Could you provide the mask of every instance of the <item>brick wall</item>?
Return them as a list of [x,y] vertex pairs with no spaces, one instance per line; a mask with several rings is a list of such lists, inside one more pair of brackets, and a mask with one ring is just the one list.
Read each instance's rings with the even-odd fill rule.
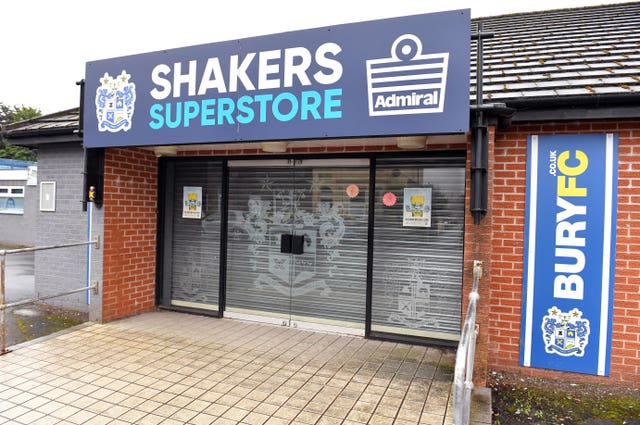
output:
[[[186,157],[193,156],[246,156],[259,155],[263,156],[268,155],[303,154],[328,154],[378,152],[407,152],[407,157],[411,155],[411,151],[408,152],[399,148],[394,144],[381,145],[351,146],[329,146],[303,147],[297,148],[293,142],[293,147],[289,147],[285,153],[276,153],[272,154],[266,153],[257,148],[243,149],[230,149],[226,147],[216,148],[215,145],[209,149],[179,151],[178,156]],[[424,150],[466,150],[468,145],[457,143],[437,143],[430,145],[428,139]]]
[[470,185],[471,167],[471,143],[467,144],[466,187],[465,214],[464,267],[462,301],[463,307],[461,317],[461,323],[465,320],[469,301],[468,296],[472,289],[473,283],[473,265],[475,260],[482,261],[483,275],[479,282],[478,291],[480,298],[477,305],[476,322],[479,329],[476,342],[476,353],[474,365],[474,381],[476,385],[484,386],[486,382],[488,364],[487,359],[489,335],[491,331],[489,320],[489,306],[491,278],[491,244],[493,235],[494,203],[492,194],[493,174],[494,141],[495,135],[494,128],[489,128],[488,163],[488,196],[487,215],[476,225],[470,211],[471,189]]
[[[514,371],[528,375],[552,377],[576,381],[615,383],[627,383],[638,388],[640,383],[640,121],[630,121],[580,123],[576,122],[517,125],[506,131],[498,131],[495,144],[492,227],[493,237],[491,260],[491,274],[490,305],[488,349],[488,367],[495,370]],[[613,132],[619,135],[618,168],[618,200],[616,246],[616,263],[614,287],[614,310],[610,378],[519,367],[520,324],[522,300],[526,169],[526,143],[528,134],[606,133]]]
[[103,250],[104,260],[103,283],[103,321],[108,321],[152,310],[155,305],[155,267],[156,261],[157,159],[152,152],[134,148],[110,149],[105,150],[104,225],[104,245]]

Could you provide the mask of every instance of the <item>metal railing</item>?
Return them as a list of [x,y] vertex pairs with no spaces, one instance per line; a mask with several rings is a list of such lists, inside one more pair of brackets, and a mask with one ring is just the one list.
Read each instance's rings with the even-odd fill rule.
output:
[[94,282],[81,288],[76,289],[45,296],[24,300],[7,304],[5,296],[5,285],[6,257],[7,255],[46,250],[79,246],[87,246],[92,245],[99,250],[100,242],[99,235],[89,241],[37,247],[6,250],[0,250],[0,344],[0,355],[7,354],[6,345],[6,310],[11,308],[71,294],[92,290],[97,294],[98,288],[98,283]]
[[471,393],[473,388],[473,374],[476,343],[476,338],[478,331],[476,320],[477,305],[479,297],[478,290],[479,281],[482,276],[482,261],[474,260],[473,267],[473,283],[472,290],[469,294],[469,303],[460,341],[457,350],[454,377],[454,400],[453,404],[454,412],[454,425],[468,425],[470,418]]

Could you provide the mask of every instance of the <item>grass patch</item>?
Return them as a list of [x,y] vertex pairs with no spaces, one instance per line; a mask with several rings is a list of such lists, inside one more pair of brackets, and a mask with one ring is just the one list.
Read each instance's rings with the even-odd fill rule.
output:
[[565,425],[640,425],[640,390],[623,387],[614,387],[595,384],[579,384],[561,381],[493,374],[490,384],[492,391],[493,425],[522,425],[526,424]]
[[[82,324],[88,320],[88,313],[69,309],[62,308],[40,303],[34,303],[27,307],[17,310],[12,310],[12,318],[15,323],[14,332],[14,343],[29,341]],[[16,326],[19,334],[15,330]]]
[[60,331],[83,323],[83,321],[78,315],[74,314],[68,314],[60,312],[52,312],[48,314],[47,313],[46,318],[47,322],[50,323],[51,329],[54,332]]
[[22,318],[17,317],[15,320],[18,328],[22,335],[23,335],[23,340],[28,341],[32,339],[29,332],[29,326],[28,321]]

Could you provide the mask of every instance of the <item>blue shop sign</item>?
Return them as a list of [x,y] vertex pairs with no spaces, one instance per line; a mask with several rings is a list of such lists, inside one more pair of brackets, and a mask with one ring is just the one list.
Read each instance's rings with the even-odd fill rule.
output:
[[588,134],[584,135],[560,135],[530,136],[528,143],[524,274],[520,361],[524,366],[608,376],[610,363],[614,283],[617,195],[617,134]]
[[468,130],[469,102],[470,10],[460,10],[341,25],[195,46],[90,62],[86,63],[84,110],[84,142],[87,147],[108,147],[243,141],[283,140],[390,135],[463,133]]

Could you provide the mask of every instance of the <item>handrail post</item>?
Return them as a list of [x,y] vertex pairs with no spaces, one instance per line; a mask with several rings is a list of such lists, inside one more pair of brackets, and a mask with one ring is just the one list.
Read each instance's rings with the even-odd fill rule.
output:
[[[6,250],[0,250],[0,304],[4,307],[5,303],[5,278]],[[6,352],[6,342],[5,337],[6,333],[5,314],[5,308],[1,308],[0,311],[0,356]]]
[[466,315],[456,356],[456,360],[454,376],[454,399],[453,412],[454,425],[468,425],[470,417],[470,399],[473,386],[473,370],[474,366],[476,338],[478,331],[478,327],[476,324],[477,305],[479,297],[478,291],[479,281],[483,273],[482,261],[474,260],[473,265],[473,282],[471,291],[469,294],[469,302]]

